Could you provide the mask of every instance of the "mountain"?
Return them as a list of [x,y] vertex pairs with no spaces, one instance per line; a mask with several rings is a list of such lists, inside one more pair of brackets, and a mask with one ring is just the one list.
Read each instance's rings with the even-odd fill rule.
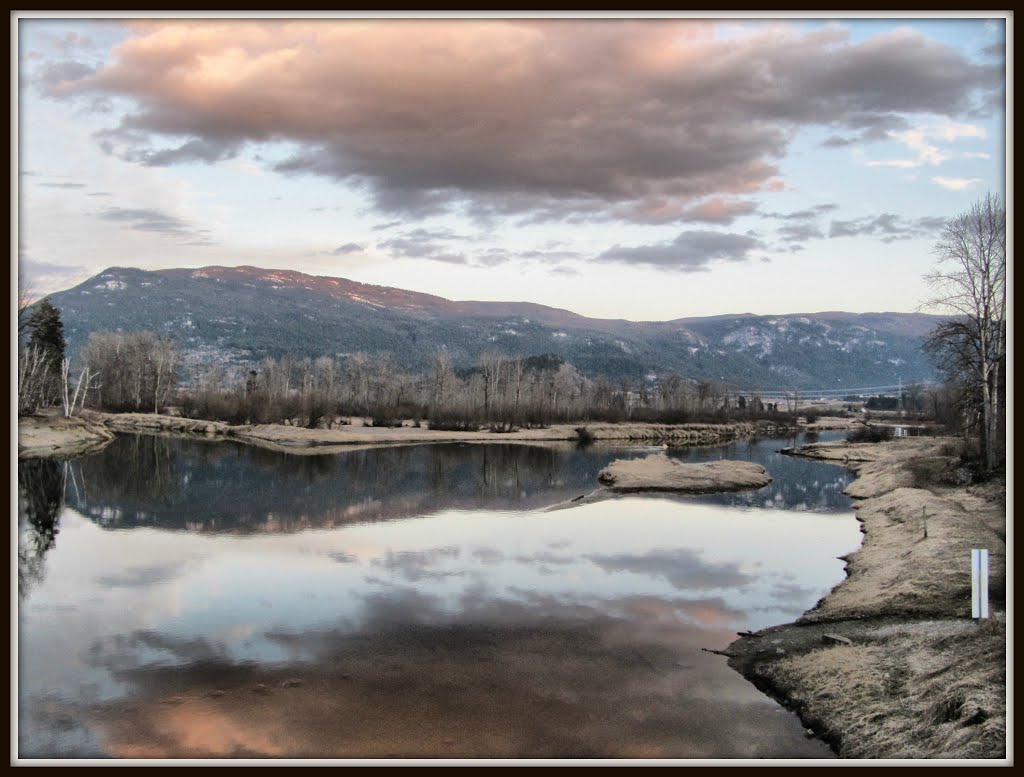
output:
[[435,349],[447,347],[457,367],[470,368],[485,350],[525,356],[553,355],[573,363],[586,375],[636,379],[673,371],[687,377],[725,381],[743,389],[815,389],[890,385],[933,378],[933,367],[921,351],[922,338],[935,324],[938,317],[908,313],[823,313],[764,316],[742,314],[648,322],[590,318],[565,310],[524,302],[453,301],[433,295],[296,272],[245,267],[213,267],[149,271],[114,266],[75,287],[48,297],[61,312],[70,352],[75,354],[93,331],[146,329],[174,334],[193,358],[239,365],[288,354],[299,357],[387,351],[407,370],[425,370]]

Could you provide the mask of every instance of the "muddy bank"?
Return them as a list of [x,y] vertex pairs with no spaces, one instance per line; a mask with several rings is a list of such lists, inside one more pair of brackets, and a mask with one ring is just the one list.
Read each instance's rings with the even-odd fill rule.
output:
[[609,490],[620,493],[659,491],[693,494],[717,493],[760,488],[772,482],[772,478],[761,465],[746,461],[730,461],[726,460],[693,464],[684,463],[669,458],[664,454],[655,454],[642,459],[622,459],[614,461],[599,473],[598,480]]
[[[846,491],[859,501],[854,505],[864,533],[863,546],[847,558],[847,579],[796,622],[737,639],[728,649],[729,663],[760,688],[797,711],[808,727],[846,758],[1004,758],[1006,754],[1006,628],[1005,487],[955,487],[957,464],[948,438],[910,438],[875,444],[815,444],[789,453],[847,465],[859,475]],[[979,625],[971,619],[970,550],[988,548],[992,618]]]
[[41,414],[18,418],[18,458],[59,457],[70,457],[101,449],[115,437],[104,425],[79,418],[65,418],[58,414]]

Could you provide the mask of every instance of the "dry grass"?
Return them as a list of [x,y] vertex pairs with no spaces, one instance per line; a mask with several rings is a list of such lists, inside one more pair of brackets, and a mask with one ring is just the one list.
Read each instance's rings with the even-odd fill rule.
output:
[[[811,457],[845,463],[859,474],[846,492],[860,501],[855,506],[865,534],[862,547],[848,558],[847,578],[794,626],[773,628],[769,639],[740,640],[749,643],[732,649],[743,658],[746,675],[786,701],[845,758],[1006,758],[1006,721],[1006,526],[1005,481],[993,481],[979,486],[954,487],[957,464],[954,447],[941,438],[913,438],[872,445],[819,444],[804,452]],[[990,601],[994,617],[978,625],[971,618],[970,549],[988,548]],[[819,639],[825,629],[849,636],[855,644],[822,648]],[[788,645],[785,655],[757,654],[759,641]]]
[[836,743],[839,755],[848,758],[1005,758],[1006,716],[1006,643],[1005,624],[991,619],[980,627],[967,620],[953,634],[942,628],[931,631],[910,624],[897,630],[886,629],[864,644],[824,648],[763,666],[761,672],[772,684],[787,688],[789,699],[824,738]]
[[989,586],[991,602],[998,607],[1005,602],[1006,572],[1005,543],[996,527],[1004,524],[1005,512],[995,505],[961,491],[938,495],[926,490],[900,487],[888,493],[863,501],[858,508],[858,516],[865,524],[865,536],[862,548],[848,559],[847,579],[802,620],[813,622],[843,619],[898,615],[921,617],[971,617],[971,548],[989,548]]

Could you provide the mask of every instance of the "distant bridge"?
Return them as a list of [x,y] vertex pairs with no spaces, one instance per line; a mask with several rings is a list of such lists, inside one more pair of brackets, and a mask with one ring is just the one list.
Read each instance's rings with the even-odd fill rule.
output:
[[769,401],[793,399],[802,400],[827,399],[841,399],[847,396],[897,396],[912,385],[927,389],[934,387],[936,383],[923,381],[913,381],[909,382],[878,386],[811,389],[767,389],[763,390],[753,389],[735,389],[732,393],[750,397],[756,396]]

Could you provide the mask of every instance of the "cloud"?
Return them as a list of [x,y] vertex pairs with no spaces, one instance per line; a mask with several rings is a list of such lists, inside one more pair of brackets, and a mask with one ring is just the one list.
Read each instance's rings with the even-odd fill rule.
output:
[[398,257],[428,259],[453,264],[476,266],[493,266],[515,259],[516,255],[502,248],[492,248],[474,253],[466,253],[452,247],[450,243],[464,243],[474,238],[443,227],[429,229],[420,227],[376,243],[377,248]]
[[848,138],[837,135],[832,135],[820,144],[826,147],[842,147],[856,144],[857,141],[851,138]]
[[678,220],[712,223],[724,225],[729,225],[738,217],[754,213],[757,209],[756,204],[749,201],[733,200],[717,197],[705,201],[683,211]]
[[960,191],[968,189],[981,182],[981,179],[973,179],[953,178],[941,176],[934,176],[931,180],[947,190]]
[[37,185],[44,187],[66,189],[77,189],[86,188],[86,184],[74,182],[41,182]]
[[184,238],[189,245],[210,245],[209,230],[197,229],[188,222],[155,209],[132,209],[112,207],[98,213],[102,220],[126,224],[133,230],[158,233],[166,236]]
[[786,224],[777,231],[782,239],[791,243],[795,243],[802,242],[813,239],[819,239],[824,237],[824,233],[818,225],[810,223],[800,223],[796,224]]
[[907,169],[925,165],[938,166],[953,157],[951,149],[939,147],[934,141],[953,143],[962,138],[986,138],[987,132],[980,126],[955,122],[947,120],[924,127],[918,127],[889,133],[889,138],[907,146],[916,156],[911,159],[873,160],[868,162],[868,166],[887,166]]
[[742,261],[748,258],[749,251],[763,246],[760,240],[749,234],[744,235],[738,234],[696,230],[682,232],[671,242],[650,245],[630,247],[615,246],[596,257],[596,261],[646,265],[688,272],[704,270],[708,264],[717,261]]
[[28,288],[32,291],[34,296],[41,296],[54,291],[66,288],[91,274],[95,271],[82,265],[34,260],[26,255],[23,246],[19,250],[18,262],[19,284],[23,288]]
[[123,587],[128,588],[134,588],[154,585],[167,582],[179,578],[184,572],[184,562],[169,562],[168,563],[143,566],[127,567],[120,574],[102,576],[96,579],[96,583],[101,586],[111,588]]
[[465,254],[451,250],[445,243],[439,242],[439,238],[446,239],[453,235],[446,230],[434,231],[423,229],[417,229],[400,236],[377,242],[377,248],[396,256],[410,258],[422,258],[454,264],[466,264],[470,261]]
[[792,253],[804,250],[803,242],[814,239],[820,239],[826,237],[823,230],[818,221],[824,214],[838,209],[838,205],[834,203],[822,203],[806,209],[784,213],[765,213],[767,217],[778,219],[784,223],[777,230],[778,237],[786,243],[785,249]]
[[42,63],[33,70],[31,75],[28,79],[28,83],[33,85],[49,96],[54,97],[67,97],[73,95],[75,84],[95,74],[97,67],[80,62],[67,60]]
[[843,221],[835,220],[830,223],[829,238],[869,236],[877,238],[886,243],[901,240],[932,237],[945,225],[945,219],[938,217],[925,217],[914,219],[905,219],[894,214],[881,214],[881,215]]
[[765,213],[768,217],[785,220],[804,220],[816,218],[827,212],[833,211],[838,209],[838,204],[832,203],[823,203],[807,209],[785,213]]
[[100,70],[65,65],[46,74],[47,94],[127,98],[132,108],[98,138],[106,151],[146,165],[217,161],[236,155],[244,144],[283,141],[295,146],[294,154],[267,164],[280,172],[310,174],[365,186],[380,211],[419,217],[459,209],[477,215],[518,213],[536,218],[609,217],[644,222],[696,219],[724,224],[743,211],[708,204],[779,187],[777,164],[800,126],[819,124],[875,140],[905,124],[905,114],[955,116],[986,108],[1002,90],[1002,66],[973,63],[951,48],[905,28],[855,43],[838,27],[809,32],[778,26],[740,38],[716,39],[712,22],[704,20],[352,20],[140,21]]
[[364,250],[363,246],[359,245],[360,244],[350,242],[340,246],[329,253],[336,256],[345,255],[351,253],[360,252]]
[[702,560],[699,553],[690,549],[657,550],[641,555],[620,554],[614,555],[592,555],[588,557],[593,563],[608,572],[629,572],[663,578],[676,588],[682,590],[703,590],[738,587],[751,583],[755,579],[739,570],[739,565],[734,562],[724,563],[710,563]]

